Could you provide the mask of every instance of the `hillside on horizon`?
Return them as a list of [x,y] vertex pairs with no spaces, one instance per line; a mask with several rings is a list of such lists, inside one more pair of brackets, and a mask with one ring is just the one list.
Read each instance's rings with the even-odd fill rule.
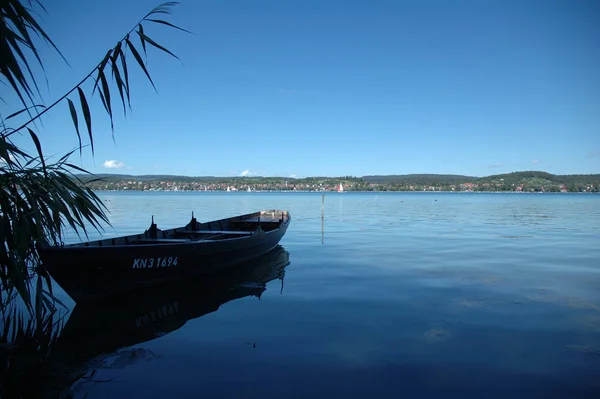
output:
[[82,174],[76,174],[76,176],[84,181],[96,179],[120,180],[129,179],[133,179],[137,181],[159,181],[163,180],[178,181],[208,181],[241,180],[246,181],[256,179],[291,180],[299,181],[309,179],[361,179],[368,182],[373,183],[391,184],[406,181],[434,181],[452,184],[463,182],[472,182],[476,181],[505,179],[514,177],[531,178],[544,178],[553,181],[562,179],[583,178],[583,179],[590,178],[595,179],[600,178],[600,173],[596,174],[553,174],[541,171],[520,171],[507,173],[483,176],[472,176],[449,174],[408,174],[386,175],[344,176],[318,176],[296,177],[274,176],[260,176],[256,175],[248,176],[204,176],[170,175],[165,174],[149,175],[115,174],[107,173],[90,175]]

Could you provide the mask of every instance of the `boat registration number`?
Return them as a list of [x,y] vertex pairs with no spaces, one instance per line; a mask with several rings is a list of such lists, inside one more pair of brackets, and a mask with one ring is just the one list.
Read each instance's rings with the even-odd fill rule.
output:
[[155,257],[141,258],[134,258],[132,268],[153,268],[168,267],[177,266],[178,262],[178,257],[168,257],[161,257],[153,258]]

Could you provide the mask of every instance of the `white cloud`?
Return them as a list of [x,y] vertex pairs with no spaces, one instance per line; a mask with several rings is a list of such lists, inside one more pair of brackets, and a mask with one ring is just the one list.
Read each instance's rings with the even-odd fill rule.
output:
[[286,88],[283,88],[279,89],[279,94],[284,95],[290,97],[297,95],[318,95],[323,94],[323,91],[319,90],[309,89],[304,89]]
[[541,162],[542,161],[535,159],[537,160],[532,160],[533,165],[534,164],[537,164]]
[[111,169],[117,169],[125,167],[125,165],[123,162],[116,160],[107,160],[103,163],[103,167]]
[[245,177],[250,176],[252,173],[248,170],[244,170],[240,175],[240,176]]
[[291,89],[280,89],[280,93],[289,96],[291,96],[297,93],[297,90]]
[[291,178],[295,178],[293,179],[297,178],[297,175],[296,174],[292,174],[287,177]]
[[488,165],[488,168],[499,168],[503,166],[503,164],[501,163],[496,163]]

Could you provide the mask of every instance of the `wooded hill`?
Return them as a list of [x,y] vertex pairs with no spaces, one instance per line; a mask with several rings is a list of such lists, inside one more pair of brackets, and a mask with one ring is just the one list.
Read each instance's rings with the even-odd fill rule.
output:
[[493,175],[482,177],[478,177],[458,175],[426,174],[393,175],[381,176],[365,176],[361,178],[369,183],[390,184],[413,184],[424,185],[447,184],[477,183],[496,182],[514,183],[519,184],[526,180],[536,180],[542,183],[566,184],[575,183],[593,184],[600,180],[600,174],[578,175],[554,175],[546,172],[536,171],[523,171],[504,174]]
[[351,176],[333,177],[308,177],[304,178],[251,176],[247,177],[184,176],[164,175],[143,175],[139,176],[129,175],[105,174],[93,176],[78,176],[82,181],[87,182],[94,189],[118,190],[123,189],[164,189],[168,187],[177,187],[181,190],[193,190],[206,189],[221,190],[230,186],[266,190],[301,190],[305,191],[324,190],[334,190],[342,183],[346,191],[420,191],[424,190],[447,191],[562,191],[577,192],[590,191],[597,192],[600,187],[600,174],[578,175],[556,175],[539,171],[524,171],[481,177],[454,175],[431,174],[385,175],[355,177]]
[[385,184],[420,185],[437,185],[441,184],[446,185],[458,184],[475,181],[480,178],[470,176],[458,175],[430,174],[409,174],[405,175],[373,175],[363,176],[362,179],[368,183]]

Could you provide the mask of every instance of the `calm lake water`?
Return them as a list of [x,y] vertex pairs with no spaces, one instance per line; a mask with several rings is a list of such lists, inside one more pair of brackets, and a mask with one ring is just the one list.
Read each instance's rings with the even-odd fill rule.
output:
[[[105,193],[98,193],[110,210],[112,226],[104,236],[138,233],[149,227],[152,214],[160,229],[187,224],[193,211],[200,222],[266,209],[290,210],[293,221],[276,254],[246,269],[244,275],[224,284],[231,289],[209,293],[189,284],[96,309],[74,308],[56,357],[71,353],[70,365],[85,375],[70,388],[75,398],[137,397],[276,398],[524,397],[600,398],[600,195],[421,193],[329,193],[325,196],[324,219],[321,223],[321,193]],[[268,281],[261,295],[260,283]],[[74,304],[61,294],[68,306]]]

